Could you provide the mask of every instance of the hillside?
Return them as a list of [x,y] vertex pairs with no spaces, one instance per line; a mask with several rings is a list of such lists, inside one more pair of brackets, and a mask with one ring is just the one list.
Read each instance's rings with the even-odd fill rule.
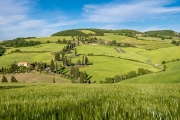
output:
[[[143,77],[148,76],[162,75],[169,71],[173,72],[170,62],[167,67],[167,71],[161,72],[163,68],[162,61],[168,62],[180,58],[180,50],[179,43],[180,39],[178,35],[174,35],[175,32],[167,30],[163,31],[149,31],[144,33],[138,31],[125,29],[121,30],[92,29],[74,29],[72,30],[67,30],[58,32],[49,37],[35,38],[37,37],[17,38],[13,40],[6,41],[1,43],[1,47],[0,68],[0,74],[9,73],[21,73],[30,72],[33,77],[32,72],[49,75],[53,74],[61,76],[60,78],[66,79],[70,82],[92,82],[102,83],[108,80],[108,82],[114,82],[114,77],[120,76],[117,81],[123,79],[123,82],[130,81],[134,79],[139,83],[143,82]],[[24,67],[22,68],[17,66],[17,62],[29,62],[33,67],[28,68]],[[148,36],[152,33],[157,33],[167,37],[163,39],[157,36]],[[44,70],[52,65],[54,66],[51,71],[49,70],[47,74]],[[143,70],[147,75],[138,76],[142,74],[142,73],[137,70]],[[163,82],[180,82],[175,79],[167,81],[169,80]],[[52,83],[52,79],[48,81]],[[139,76],[135,78],[130,77]],[[143,36],[146,34],[145,33],[149,35]],[[84,81],[80,80],[85,79]],[[159,72],[161,73],[154,73]]]
[[179,74],[180,70],[179,65],[180,67],[180,63],[179,61],[177,62],[171,62],[166,64],[167,68],[167,70],[165,72],[155,73],[147,75],[140,76],[135,78],[132,78],[128,80],[125,80],[119,83],[141,83],[145,84],[152,83],[150,84],[159,83],[180,83],[180,76]]

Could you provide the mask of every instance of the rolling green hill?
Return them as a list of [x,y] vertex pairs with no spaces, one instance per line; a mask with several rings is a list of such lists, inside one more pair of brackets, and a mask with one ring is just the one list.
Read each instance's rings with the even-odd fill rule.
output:
[[[109,57],[103,56],[88,56],[89,61],[94,64],[86,67],[80,68],[80,71],[85,71],[89,74],[88,75],[92,76],[92,80],[95,81],[100,82],[98,81],[103,81],[108,77],[112,77],[116,75],[120,75],[125,74],[131,71],[137,71],[139,67],[140,68],[147,68],[152,71],[155,72],[159,71],[161,70],[152,65],[138,62],[131,61],[118,58]],[[72,60],[77,61],[79,58],[81,61],[82,56],[81,56]]]
[[[158,37],[144,37],[144,33],[132,30],[116,30],[94,29],[72,29],[74,30],[69,30],[57,32],[53,36],[49,37],[36,38],[34,37],[24,39],[27,41],[39,41],[40,45],[33,46],[27,47],[15,47],[17,46],[7,48],[3,56],[0,57],[0,67],[9,67],[9,65],[15,61],[39,62],[45,62],[49,64],[52,59],[55,59],[54,52],[59,52],[70,42],[78,45],[73,49],[67,53],[66,52],[67,59],[72,61],[76,66],[78,59],[82,60],[82,55],[86,55],[88,57],[90,65],[83,66],[79,66],[79,71],[86,71],[88,75],[92,76],[91,80],[99,82],[100,81],[104,81],[105,78],[109,77],[113,77],[116,75],[120,75],[125,74],[131,71],[136,71],[140,68],[147,69],[154,72],[158,72],[162,70],[162,61],[168,62],[180,58],[180,47],[172,44],[172,40],[179,40],[178,36],[172,36],[172,39],[162,39]],[[162,31],[158,34],[164,35],[166,34],[170,36],[172,31]],[[69,41],[64,44],[57,44],[58,40],[63,42],[63,39]],[[154,76],[158,74],[164,74],[165,72],[160,73],[154,73],[147,76]],[[64,66],[67,73],[70,71],[70,67]],[[170,66],[168,65],[167,71],[173,71]],[[17,49],[23,52],[21,53],[14,53]],[[147,75],[145,75],[132,79],[138,79]],[[113,40],[116,44],[110,44]],[[129,46],[124,46],[126,43],[131,45]],[[78,55],[75,56],[75,48]],[[147,32],[148,34],[157,32],[152,32]],[[137,37],[136,34],[143,35]],[[62,64],[63,62],[61,61],[57,64]],[[156,64],[159,67],[155,67]],[[142,79],[138,80],[141,81]]]
[[143,83],[145,84],[150,83],[154,84],[155,83],[180,83],[180,73],[179,75],[180,71],[180,62],[178,61],[179,62],[174,62],[168,63],[166,64],[167,68],[167,70],[163,72],[150,74],[141,76],[134,78],[130,78],[132,79],[125,80],[119,83]]

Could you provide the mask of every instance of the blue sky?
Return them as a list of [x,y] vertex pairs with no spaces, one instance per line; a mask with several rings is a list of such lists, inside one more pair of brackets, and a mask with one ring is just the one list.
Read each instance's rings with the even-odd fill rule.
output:
[[17,37],[21,37],[36,36],[36,37],[49,36],[55,32],[68,29],[83,28],[91,28],[114,29],[132,29],[142,31],[155,30],[170,29],[175,31],[180,32],[180,0],[0,0],[0,40],[13,39]]

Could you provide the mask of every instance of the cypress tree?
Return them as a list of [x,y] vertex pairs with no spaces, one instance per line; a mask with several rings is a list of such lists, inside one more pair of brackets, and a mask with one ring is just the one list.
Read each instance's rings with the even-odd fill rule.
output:
[[8,82],[7,78],[3,75],[1,83],[2,82]]
[[75,56],[77,56],[77,50],[75,48]]
[[85,57],[85,65],[89,64],[88,63],[88,59],[89,58]]
[[75,69],[75,78],[78,79],[79,77],[79,68],[77,66]]
[[83,76],[85,82],[87,82],[87,76],[86,71],[84,71]]
[[55,53],[55,59],[57,62],[57,53]]
[[60,65],[60,74],[62,74],[62,65]]
[[84,76],[83,72],[80,72],[80,83],[84,83]]
[[56,61],[56,74],[58,74],[58,65]]
[[82,65],[84,65],[84,54],[82,57]]
[[61,54],[57,53],[57,61],[60,61],[60,55]]
[[54,72],[55,67],[54,62],[52,59],[51,62],[50,66],[51,72]]
[[78,65],[82,65],[81,64],[80,58],[77,62]]

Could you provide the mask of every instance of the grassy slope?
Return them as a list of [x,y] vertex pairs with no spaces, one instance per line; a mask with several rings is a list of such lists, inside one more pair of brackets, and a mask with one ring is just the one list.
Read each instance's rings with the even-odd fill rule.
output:
[[53,52],[62,50],[65,45],[66,47],[66,44],[59,44],[53,43],[49,43],[47,44],[42,44],[37,46],[23,47],[16,48],[6,49],[8,50],[4,53],[7,54],[12,52],[10,51],[16,51],[14,50],[18,49],[22,51],[52,51]]
[[5,53],[5,55],[1,56],[0,59],[1,63],[0,61],[0,67],[7,67],[5,66],[9,65],[15,61],[22,61],[35,62],[37,62],[35,61],[40,62],[40,61],[49,63],[51,59],[54,59],[54,55],[50,52],[44,53],[18,53],[8,54],[10,53],[16,49],[18,49],[22,51],[50,51],[54,52],[62,50],[62,48],[66,45],[62,44],[50,43],[48,44],[44,44],[36,46],[30,47],[24,47],[8,49]]
[[0,65],[2,67],[7,67],[7,65],[9,65],[15,61],[20,61],[35,62],[42,62],[40,61],[50,63],[50,60],[55,58],[54,57],[54,56],[49,53],[27,53],[29,54],[25,53],[15,53],[13,54],[3,55],[5,56],[0,57],[0,62],[1,60]]
[[118,42],[124,43],[128,43],[132,44],[137,47],[145,49],[151,49],[164,48],[174,46],[171,44],[171,40],[162,40],[159,38],[150,38],[150,37],[146,40],[138,40],[135,38],[123,36],[114,35],[110,34],[108,34],[104,36],[97,36],[97,38],[100,38],[108,41],[115,40]]
[[155,63],[161,64],[163,60],[164,61],[170,61],[174,59],[180,58],[180,47],[175,46],[173,47],[163,48],[155,50],[150,51],[146,51],[140,52],[138,53],[140,54],[147,57],[151,60],[152,63],[157,64]]
[[180,83],[180,70],[179,65],[180,67],[180,61],[177,62],[173,62],[169,63],[166,64],[167,68],[168,69],[164,72],[157,73],[145,75],[134,78],[127,80],[125,80],[119,83]]
[[148,63],[155,64],[161,64],[162,61],[171,61],[173,59],[179,58],[180,56],[180,47],[175,46],[173,47],[163,48],[155,50],[150,51],[143,49],[131,47],[115,47],[119,49],[120,48],[124,51],[126,52],[124,53],[119,53],[113,48],[116,48],[112,46],[108,46],[92,45],[82,45],[78,47],[77,48],[78,54],[84,54],[93,53],[94,55],[103,54],[111,56],[119,57],[123,58],[136,60]]
[[[134,62],[117,58],[110,57],[98,56],[88,56],[89,61],[94,63],[92,64],[94,65],[89,65],[89,66],[84,68],[80,68],[81,71],[86,71],[88,74],[93,76],[92,79],[92,80],[99,81],[103,80],[104,81],[106,77],[112,77],[116,75],[120,75],[125,74],[133,70],[133,71],[137,71],[138,68],[145,68],[155,72],[159,71],[160,70],[154,67],[154,66],[142,63],[136,62]],[[78,58],[74,59],[74,61],[77,61],[79,58],[81,61],[82,56],[81,56]]]

